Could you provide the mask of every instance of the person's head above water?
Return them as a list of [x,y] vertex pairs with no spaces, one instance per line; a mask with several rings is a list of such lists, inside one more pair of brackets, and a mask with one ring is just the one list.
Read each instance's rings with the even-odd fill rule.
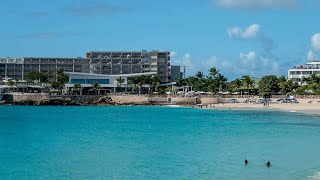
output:
[[269,167],[271,166],[271,162],[269,161],[267,161],[266,166]]
[[248,160],[246,158],[244,162],[245,162],[245,166],[246,165],[248,164]]

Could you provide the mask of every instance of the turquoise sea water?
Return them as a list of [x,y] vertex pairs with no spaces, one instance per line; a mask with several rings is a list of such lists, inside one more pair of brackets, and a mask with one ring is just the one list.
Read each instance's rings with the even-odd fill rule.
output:
[[[150,107],[46,107],[0,106],[0,179],[310,179],[320,171],[320,116],[315,116],[281,112],[207,110],[186,108]],[[264,163],[269,160],[272,164],[272,168],[265,168]],[[249,161],[249,165],[245,167],[243,162],[246,157]]]

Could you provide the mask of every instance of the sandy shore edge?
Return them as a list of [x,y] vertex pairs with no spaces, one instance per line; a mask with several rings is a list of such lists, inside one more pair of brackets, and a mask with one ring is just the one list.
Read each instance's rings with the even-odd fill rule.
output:
[[320,103],[314,104],[316,103],[305,104],[307,103],[291,104],[283,103],[271,104],[267,107],[263,106],[263,104],[240,103],[239,103],[227,103],[223,104],[212,104],[204,107],[202,107],[206,109],[227,110],[257,110],[274,111],[293,112],[306,114],[319,115],[320,115]]

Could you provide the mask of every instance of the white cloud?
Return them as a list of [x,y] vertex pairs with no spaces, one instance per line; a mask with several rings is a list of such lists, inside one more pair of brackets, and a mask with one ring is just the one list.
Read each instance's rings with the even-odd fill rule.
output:
[[307,54],[307,59],[311,61],[314,60],[319,60],[320,58],[320,51],[309,50]]
[[183,54],[185,55],[183,56],[181,65],[184,66],[189,66],[190,69],[198,69],[195,67],[195,63],[194,65],[192,57],[190,53],[185,53],[187,54]]
[[257,53],[253,51],[251,51],[247,53],[240,52],[239,59],[235,61],[231,61],[227,60],[214,56],[209,57],[209,58],[201,63],[201,71],[206,72],[204,73],[208,72],[209,68],[213,67],[217,67],[222,73],[223,74],[229,77],[235,78],[236,77],[240,77],[244,75],[249,75],[255,77],[260,77],[263,75],[275,74],[279,74],[280,72],[280,67],[277,61],[273,59],[269,58],[262,57],[257,55]]
[[311,37],[310,42],[311,40],[311,49],[308,51],[307,56],[308,60],[315,60],[320,59],[320,33],[316,33]]
[[296,7],[297,3],[297,0],[216,0],[214,3],[216,7],[228,9],[251,9],[255,10],[260,9],[290,9]]
[[251,51],[247,54],[241,52],[240,55],[240,59],[250,61],[252,61],[256,59],[256,53],[252,51]]
[[264,34],[260,25],[258,24],[253,24],[245,28],[237,27],[235,27],[227,28],[227,33],[229,37],[233,39],[246,40],[253,40],[259,43],[263,49],[265,54],[269,56],[273,56],[271,52],[275,47],[275,44],[273,40]]
[[171,58],[175,58],[177,56],[177,52],[170,52],[170,56]]
[[234,71],[238,71],[241,73],[237,76],[241,75],[240,76],[245,74],[253,76],[258,77],[262,75],[273,74],[278,74],[279,72],[279,66],[278,62],[273,59],[268,58],[264,57],[258,56],[256,52],[252,51],[251,51],[247,53],[240,53],[239,60],[237,63],[237,67],[236,65]]
[[258,24],[253,24],[247,27],[248,28],[243,29],[239,27],[232,27],[227,29],[227,32],[230,38],[243,39],[248,39],[257,38],[260,32],[260,25]]
[[250,75],[256,77],[260,77],[263,75],[275,74],[279,74],[280,70],[279,69],[279,65],[275,59],[263,57],[259,55],[254,51],[250,51],[246,53],[243,52],[239,53],[239,57],[235,60],[229,60],[219,57],[215,56],[211,56],[205,59],[200,60],[193,57],[191,53],[186,53],[181,56],[176,53],[171,60],[171,64],[183,66],[189,66],[186,72],[187,76],[193,76],[197,71],[201,71],[206,75],[211,67],[216,67],[220,70],[222,74],[230,78],[239,77],[243,75]]
[[311,39],[311,44],[313,49],[314,48],[316,50],[320,51],[320,33],[317,33],[313,35]]
[[307,59],[310,60],[314,60],[315,58],[315,56],[312,50],[309,50],[307,55]]

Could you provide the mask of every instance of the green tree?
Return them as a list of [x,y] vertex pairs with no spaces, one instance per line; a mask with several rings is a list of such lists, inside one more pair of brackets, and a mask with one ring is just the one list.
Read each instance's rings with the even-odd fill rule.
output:
[[132,93],[134,91],[135,91],[139,90],[138,89],[139,78],[137,77],[128,77],[128,82],[131,86]]
[[184,85],[186,85],[185,80],[186,79],[178,78],[176,81],[176,85],[180,87]]
[[212,67],[209,71],[209,75],[213,77],[214,77],[219,74],[220,70],[216,70],[218,69],[216,67]]
[[274,75],[270,75],[268,76],[264,76],[259,83],[259,88],[258,90],[260,94],[261,95],[265,97],[266,96],[270,96],[275,93],[278,92],[279,87],[278,86],[278,80],[276,76]]
[[240,90],[242,86],[242,82],[241,79],[238,78],[230,82],[230,86],[229,86],[231,91],[235,92],[233,91],[239,91]]
[[302,78],[302,82],[306,83],[305,87],[305,91],[310,92],[312,92],[316,94],[320,94],[320,76],[316,74],[312,74],[308,77],[304,77]]
[[51,81],[51,86],[55,89],[61,90],[60,91],[61,93],[65,86],[65,83],[69,81],[69,76],[65,74],[64,75],[63,69],[59,68],[60,69],[57,69],[55,74],[56,78],[56,80],[52,82]]
[[82,88],[81,84],[74,84],[73,89],[75,91],[81,92],[80,93],[81,96],[82,94],[82,90],[83,86]]
[[91,89],[92,90],[94,91],[97,96],[98,94],[99,96],[100,92],[101,87],[99,83],[95,82],[93,84],[92,82]]
[[208,89],[208,91],[212,93],[216,93],[217,89],[217,85],[213,78],[211,76],[206,79],[206,84],[205,85]]
[[120,87],[120,93],[122,90],[122,85],[125,81],[125,79],[124,79],[120,76],[117,80],[116,78],[118,87]]
[[204,76],[203,72],[199,71],[198,71],[195,76],[196,78],[200,79],[204,78]]
[[222,75],[219,73],[218,73],[215,78],[214,80],[216,83],[219,89],[219,93],[222,89],[223,91],[223,86],[225,86],[227,81],[227,78]]
[[15,82],[10,79],[10,80],[7,81],[7,85],[10,86],[10,90],[13,91],[14,91],[14,88]]
[[27,72],[26,77],[32,81],[35,81],[36,80],[40,82],[48,82],[49,78],[49,75],[38,71],[32,71],[28,73]]
[[138,83],[139,94],[140,96],[141,92],[142,87],[148,83],[147,80],[148,82],[148,78],[147,77],[143,75],[144,76],[139,76],[138,79]]
[[243,75],[241,79],[244,89],[246,89],[249,95],[251,94],[251,91],[253,87],[255,82],[254,81],[250,76],[246,75],[244,75],[244,77]]
[[319,76],[316,74],[312,74],[308,77],[304,77],[303,76],[302,81],[308,84],[312,84],[317,83],[315,84],[320,84],[320,76]]
[[156,92],[157,92],[161,82],[160,79],[161,78],[157,75],[155,75],[151,77],[151,86],[153,91]]
[[69,81],[69,76],[65,74],[64,73],[63,69],[61,68],[60,68],[56,70],[56,82],[62,83],[64,84]]

